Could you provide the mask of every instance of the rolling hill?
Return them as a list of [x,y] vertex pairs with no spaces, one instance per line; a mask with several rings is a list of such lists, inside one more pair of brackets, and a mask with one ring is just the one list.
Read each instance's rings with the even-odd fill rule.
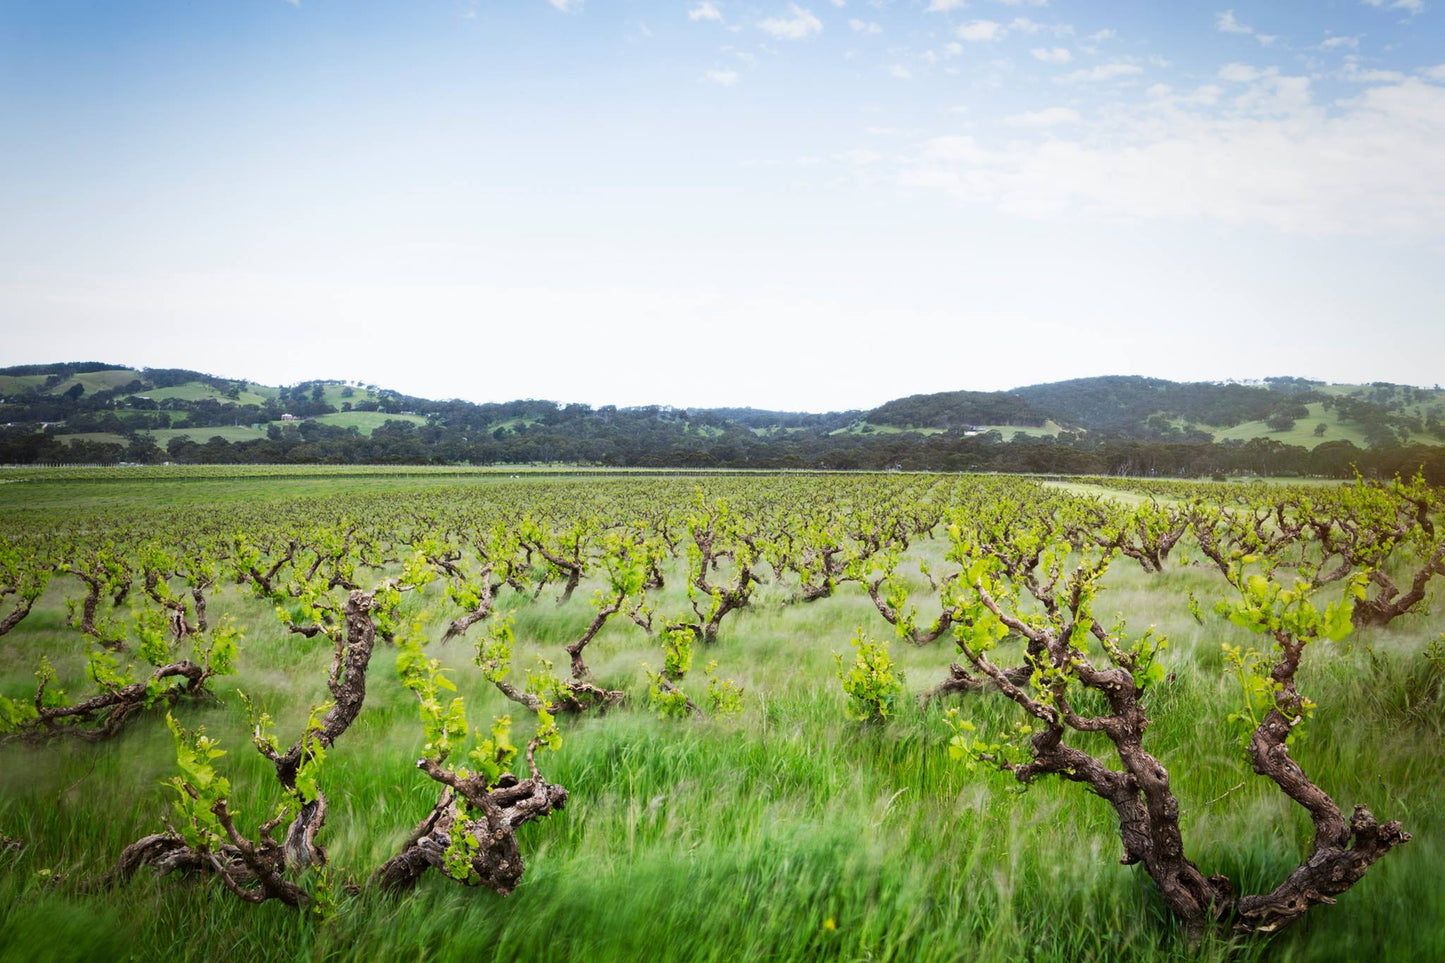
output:
[[498,403],[416,398],[373,385],[327,380],[272,386],[181,369],[152,369],[88,362],[0,368],[0,461],[431,461],[486,463],[549,462],[666,466],[995,468],[999,470],[1082,471],[1112,466],[1125,471],[1199,472],[1233,464],[1258,472],[1337,473],[1369,453],[1428,450],[1445,444],[1445,391],[1390,384],[1329,384],[1297,378],[1271,378],[1259,383],[1180,382],[1133,376],[1085,378],[993,392],[963,390],[901,397],[867,411],[812,413],[745,408],[601,407],[529,399]]

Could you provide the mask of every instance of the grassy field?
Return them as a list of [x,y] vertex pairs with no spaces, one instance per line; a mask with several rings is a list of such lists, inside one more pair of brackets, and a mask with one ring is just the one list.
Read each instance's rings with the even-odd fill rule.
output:
[[361,387],[351,386],[351,396],[346,396],[347,385],[338,383],[329,383],[323,386],[323,401],[339,410],[346,403],[356,404],[367,401],[379,401],[379,396],[371,391]]
[[388,421],[400,421],[418,425],[426,424],[425,417],[417,415],[389,414],[381,412],[351,411],[328,414],[307,419],[318,423],[346,428],[356,427],[362,435],[369,435]]
[[846,427],[833,430],[828,435],[853,434],[897,434],[908,432],[925,435],[942,434],[944,429],[937,428],[903,428],[898,426],[874,424],[864,421],[856,421]]
[[0,375],[0,396],[7,395],[43,384],[46,379],[46,375]]
[[[946,429],[938,428],[909,428],[858,421],[846,427],[832,431],[829,435],[874,433],[879,434],[897,434],[906,432],[925,435],[943,434]],[[1055,437],[1063,430],[1061,426],[1051,420],[1040,426],[986,425],[977,426],[980,432],[996,431],[1006,440],[1011,440],[1015,434],[1021,434],[1031,438],[1044,437]]]
[[105,369],[100,371],[77,374],[59,384],[50,390],[50,394],[62,394],[78,384],[83,386],[86,393],[115,389],[128,384],[136,378],[136,373],[130,369]]
[[[1325,409],[1322,403],[1317,402],[1306,405],[1310,416],[1296,420],[1294,428],[1284,431],[1274,431],[1263,421],[1246,422],[1231,428],[1221,429],[1206,429],[1213,433],[1215,441],[1225,441],[1234,440],[1245,441],[1258,437],[1268,438],[1286,444],[1312,448],[1329,441],[1349,441],[1362,448],[1367,447],[1363,429],[1351,422],[1341,420],[1336,411]],[[1325,425],[1325,433],[1316,436],[1315,431],[1320,424]]]
[[170,387],[150,389],[138,393],[133,397],[150,399],[157,402],[172,400],[194,401],[211,400],[223,404],[260,405],[265,402],[266,397],[247,388],[239,392],[235,399],[230,398],[222,391],[209,384],[201,382],[190,382]]
[[67,444],[84,441],[111,444],[126,445],[127,441],[124,436],[110,432],[80,432],[68,434],[56,434],[56,439]]
[[229,442],[257,440],[268,436],[265,426],[255,428],[246,425],[236,426],[216,426],[185,428],[157,429],[145,433],[158,445],[163,448],[175,437],[187,436],[200,445],[217,435]]
[[[1445,957],[1445,892],[1437,884],[1445,850],[1445,812],[1440,803],[1445,711],[1402,712],[1393,695],[1445,626],[1445,612],[1359,635],[1306,663],[1303,688],[1320,704],[1295,755],[1345,807],[1359,801],[1405,823],[1415,840],[1374,867],[1361,884],[1274,939],[1243,945],[1212,939],[1195,948],[1172,926],[1142,869],[1123,866],[1111,811],[1076,785],[1046,781],[1024,794],[1007,778],[968,772],[949,758],[941,705],[922,708],[909,699],[885,726],[848,720],[833,664],[859,626],[884,639],[888,628],[856,585],[813,605],[785,604],[788,589],[773,583],[726,622],[718,645],[699,655],[747,690],[741,715],[679,722],[658,720],[643,707],[642,663],[660,664],[657,644],[629,623],[610,623],[587,653],[599,683],[628,690],[633,704],[602,717],[564,721],[563,748],[544,762],[546,775],[572,792],[566,808],[520,833],[528,874],[508,899],[431,877],[400,899],[363,888],[324,919],[234,899],[213,880],[138,877],[122,890],[83,891],[78,884],[108,867],[127,843],[162,826],[170,806],[160,782],[174,773],[174,748],[160,718],[144,717],[107,744],[0,748],[0,832],[27,844],[0,854],[0,960],[783,960],[913,961],[1112,960],[1437,961]],[[1170,636],[1170,680],[1152,696],[1149,745],[1171,769],[1191,857],[1253,889],[1272,887],[1299,862],[1308,838],[1304,814],[1251,772],[1225,717],[1240,701],[1219,644],[1252,639],[1225,621],[1194,622],[1184,601],[1191,590],[1207,605],[1225,586],[1210,570],[1183,566],[1152,578],[1122,559],[1109,573],[1100,615],[1126,614],[1135,629],[1153,623]],[[327,757],[325,776],[332,809],[323,834],[337,883],[365,881],[434,802],[434,785],[413,767],[422,741],[412,696],[395,680],[395,650],[379,644],[361,717]],[[283,633],[270,606],[226,587],[211,605],[245,630],[239,676],[219,680],[217,703],[179,708],[184,725],[204,725],[230,752],[220,762],[249,826],[278,802],[270,766],[252,748],[237,688],[266,706],[286,742],[324,695],[329,646]],[[358,491],[487,490],[505,504],[517,484],[552,485],[552,480],[411,475],[335,478],[300,473],[244,480],[50,480],[0,485],[0,519],[15,524],[54,511],[189,509],[261,500],[280,503]],[[36,615],[0,641],[0,693],[23,695],[41,655],[54,662],[67,689],[84,688],[82,647],[62,619],[74,582],[56,578]],[[501,607],[516,610],[516,666],[551,658],[592,618],[590,581],[567,604],[506,594]],[[467,641],[429,646],[451,668],[475,725],[510,708],[479,676]],[[894,645],[912,693],[943,678],[952,647]],[[955,700],[982,730],[1016,720],[1011,703],[976,695]],[[434,641],[453,611],[437,592],[404,603]],[[672,569],[658,603],[663,610],[686,606],[680,569]],[[917,542],[910,554],[945,570],[943,539]],[[922,611],[928,610],[926,585],[914,579]]]
[[1055,422],[1049,419],[1043,426],[979,426],[985,431],[998,431],[1006,440],[1010,440],[1017,434],[1022,434],[1028,437],[1056,437],[1064,429]]

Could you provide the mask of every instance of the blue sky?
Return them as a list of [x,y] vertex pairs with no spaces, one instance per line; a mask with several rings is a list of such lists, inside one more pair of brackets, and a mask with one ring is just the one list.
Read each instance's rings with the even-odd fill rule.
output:
[[1216,380],[1284,374],[1436,384],[1445,352],[1445,27],[1431,0],[1244,3],[896,0],[609,2],[602,0],[276,0],[79,2],[0,0],[0,311],[6,363],[86,359],[195,368],[272,382],[352,377],[423,395],[495,400],[527,396],[596,403],[746,404],[814,410],[865,406],[913,392],[1017,385],[1111,372]]

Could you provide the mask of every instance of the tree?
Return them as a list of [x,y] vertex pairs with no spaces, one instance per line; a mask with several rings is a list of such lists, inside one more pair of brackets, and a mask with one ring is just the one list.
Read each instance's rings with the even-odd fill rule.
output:
[[[1255,571],[1240,562],[1228,574],[1239,598],[1221,602],[1218,609],[1235,623],[1269,638],[1271,651],[1226,647],[1226,656],[1244,682],[1244,708],[1230,716],[1244,728],[1246,752],[1254,768],[1309,813],[1315,829],[1310,855],[1271,892],[1237,897],[1228,877],[1204,874],[1185,854],[1178,804],[1164,763],[1145,746],[1148,695],[1168,677],[1161,656],[1166,642],[1151,631],[1130,638],[1120,627],[1106,631],[1094,615],[1094,604],[1108,556],[1088,558],[1067,579],[1064,605],[1042,619],[1019,606],[1017,592],[997,563],[956,540],[972,592],[969,615],[957,632],[960,648],[982,681],[1018,705],[1026,719],[1010,730],[981,738],[956,709],[949,712],[954,757],[1003,771],[1025,787],[1047,774],[1081,784],[1113,806],[1124,848],[1123,863],[1142,865],[1173,915],[1195,936],[1224,923],[1245,934],[1271,933],[1355,885],[1376,860],[1411,838],[1397,822],[1378,823],[1369,809],[1359,805],[1347,821],[1336,802],[1289,757],[1288,741],[1315,708],[1296,688],[1296,674],[1307,646],[1344,637],[1351,630],[1352,601],[1363,582],[1356,579],[1346,597],[1322,610],[1313,605],[1307,583],[1288,587],[1275,580],[1272,568]],[[1010,631],[1025,636],[1036,653],[1027,685],[1014,684],[988,654]],[[1068,740],[1077,735],[1102,734],[1113,747],[1120,769]]]

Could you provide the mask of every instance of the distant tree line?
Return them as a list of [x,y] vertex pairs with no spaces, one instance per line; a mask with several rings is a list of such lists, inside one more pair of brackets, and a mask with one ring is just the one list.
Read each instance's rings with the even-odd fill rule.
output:
[[1363,449],[1346,440],[1326,441],[1312,450],[1267,439],[1222,443],[1155,442],[1121,438],[1031,438],[1021,434],[1006,442],[996,431],[972,436],[954,432],[925,436],[916,433],[834,434],[813,430],[763,435],[737,426],[704,433],[683,422],[619,418],[608,424],[591,421],[525,425],[499,433],[476,433],[450,426],[391,420],[367,437],[356,430],[312,422],[269,426],[267,438],[230,443],[201,429],[173,439],[163,448],[137,433],[123,445],[81,441],[65,442],[48,433],[11,429],[0,430],[0,462],[188,463],[451,464],[515,464],[564,463],[619,467],[656,467],[979,471],[1197,477],[1218,474],[1348,477],[1357,469],[1368,475],[1384,476],[1423,468],[1432,482],[1445,485],[1445,447],[1397,446]]
[[[814,414],[745,408],[597,407],[532,399],[487,404],[423,399],[377,388],[313,381],[266,391],[259,404],[246,383],[179,369],[142,369],[123,386],[88,392],[80,382],[61,392],[53,391],[75,376],[117,366],[88,362],[0,368],[0,375],[43,376],[43,383],[9,391],[0,407],[0,462],[366,463],[577,464],[605,466],[982,471],[1187,476],[1239,473],[1347,477],[1356,467],[1370,475],[1423,469],[1445,484],[1445,449],[1408,443],[1422,436],[1445,440],[1437,391],[1377,383],[1351,396],[1321,392],[1319,383],[1290,378],[1268,379],[1264,386],[1177,383],[1138,377],[1090,378],[1000,392],[949,392],[900,398],[873,410]],[[1288,431],[1317,404],[1363,431],[1366,448],[1317,430],[1313,449],[1272,439],[1218,442],[1209,428],[1262,420],[1274,431]],[[366,435],[355,429],[306,419],[351,410],[401,416]],[[1050,420],[1079,428],[1039,438],[1005,429],[978,432],[984,425],[1041,426]],[[189,384],[208,385],[221,397],[153,399],[146,393]],[[213,429],[237,425],[266,425],[266,437],[229,443]],[[120,442],[66,439],[57,434],[60,421],[66,434],[115,434]],[[165,429],[182,432],[160,445],[147,433]],[[857,431],[858,423],[895,428],[899,431]],[[283,423],[283,413],[303,420]]]

